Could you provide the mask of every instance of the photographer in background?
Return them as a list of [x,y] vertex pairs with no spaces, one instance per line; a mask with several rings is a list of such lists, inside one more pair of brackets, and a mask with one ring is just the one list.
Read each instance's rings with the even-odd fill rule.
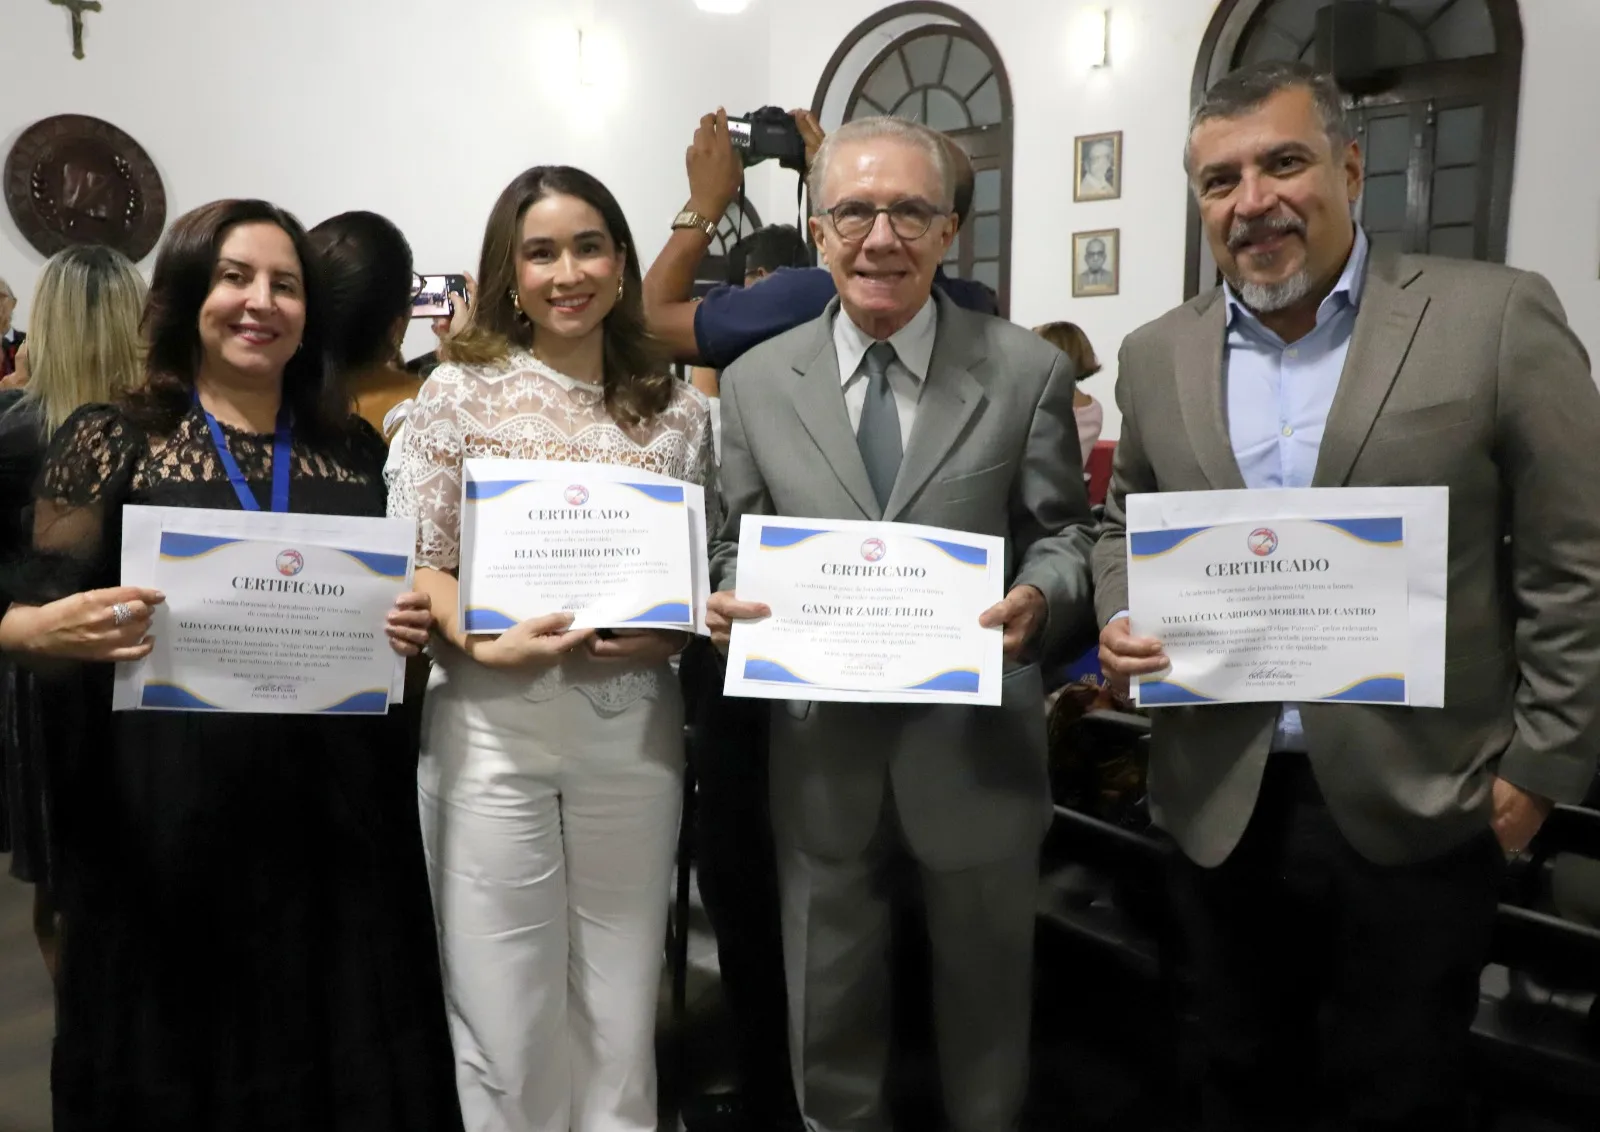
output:
[[[722,110],[702,118],[685,157],[691,195],[673,223],[674,231],[644,278],[644,303],[652,334],[670,348],[675,359],[721,370],[747,350],[787,330],[819,317],[836,292],[832,274],[824,267],[779,269],[758,289],[718,286],[697,302],[692,296],[695,273],[715,233],[718,222],[740,190],[745,163],[763,159],[760,153],[744,159],[731,136],[727,114]],[[994,293],[981,283],[949,277],[940,266],[933,283],[959,306],[986,314],[999,314]],[[974,173],[965,152],[947,139],[946,145],[956,170],[955,217],[959,228],[969,214],[974,190]],[[807,168],[824,138],[824,132],[811,112],[799,110],[790,112],[804,145]]]
[[[748,288],[768,278],[781,269],[808,266],[809,247],[794,225],[768,225],[747,236],[736,245],[730,256],[729,281],[742,280],[743,287]],[[719,379],[720,369],[708,366],[693,366],[690,371],[690,382],[711,400],[713,434],[719,463],[721,446]]]

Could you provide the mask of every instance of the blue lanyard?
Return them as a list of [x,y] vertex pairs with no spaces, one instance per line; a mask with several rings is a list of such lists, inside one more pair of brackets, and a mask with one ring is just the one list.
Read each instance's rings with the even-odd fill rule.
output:
[[[292,413],[286,403],[279,407],[273,449],[271,510],[276,513],[288,513]],[[249,511],[260,511],[260,506],[229,449],[226,438],[218,422],[211,413],[201,406],[218,456],[243,509]],[[201,405],[197,391],[194,398],[196,405]]]

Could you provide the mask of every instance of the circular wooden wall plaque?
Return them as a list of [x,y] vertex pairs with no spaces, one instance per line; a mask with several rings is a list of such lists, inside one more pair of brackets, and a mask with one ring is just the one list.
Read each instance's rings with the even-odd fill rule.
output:
[[70,245],[99,244],[114,247],[136,262],[148,255],[157,243],[166,221],[166,196],[160,177],[146,151],[131,137],[109,122],[83,115],[61,115],[36,122],[21,135],[8,156],[4,170],[4,194],[8,208],[21,233],[41,254],[50,255]]

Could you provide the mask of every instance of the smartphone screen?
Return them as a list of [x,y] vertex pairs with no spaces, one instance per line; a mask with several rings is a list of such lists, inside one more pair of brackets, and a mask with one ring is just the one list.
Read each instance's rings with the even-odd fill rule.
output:
[[449,317],[453,314],[448,296],[450,292],[466,296],[466,283],[464,275],[422,275],[423,286],[414,299],[411,318],[422,318]]

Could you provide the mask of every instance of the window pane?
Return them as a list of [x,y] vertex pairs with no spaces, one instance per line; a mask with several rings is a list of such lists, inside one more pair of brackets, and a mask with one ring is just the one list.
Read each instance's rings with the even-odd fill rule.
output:
[[906,95],[891,111],[893,116],[917,122],[923,121],[924,111],[924,92],[919,90]]
[[975,192],[973,206],[975,212],[997,211],[1000,207],[1001,187],[1001,171],[997,169],[986,169],[975,172]]
[[1442,228],[1435,228],[1430,231],[1429,250],[1430,254],[1467,259],[1476,258],[1476,229],[1470,225]]
[[939,82],[945,54],[951,38],[946,35],[932,35],[910,41],[902,49],[910,69],[913,81],[917,85],[932,85]]
[[1496,45],[1491,18],[1486,0],[1460,0],[1445,11],[1428,30],[1428,36],[1438,57],[1442,59],[1464,58],[1495,53]]
[[965,106],[947,91],[941,88],[932,88],[927,91],[927,105],[928,109],[925,124],[934,130],[951,131],[968,127],[969,123]]
[[1253,36],[1239,58],[1240,65],[1245,66],[1264,61],[1296,58],[1303,41],[1276,27],[1268,20]]
[[891,54],[880,63],[863,88],[863,93],[881,106],[894,106],[910,90],[899,56]]
[[1362,222],[1369,232],[1381,232],[1398,231],[1405,228],[1407,213],[1407,179],[1405,173],[1395,173],[1368,178],[1365,185],[1362,208]]
[[1478,171],[1476,167],[1462,167],[1438,171],[1434,176],[1430,223],[1436,225],[1471,223],[1476,217]]
[[1364,141],[1367,174],[1402,172],[1407,169],[1411,148],[1410,114],[1369,118]]
[[960,37],[952,37],[951,49],[943,80],[944,84],[964,96],[978,86],[992,69],[990,62],[981,49],[970,40]]
[[988,260],[974,263],[972,270],[969,277],[974,280],[983,283],[998,292],[999,286],[999,263],[995,260]]
[[1272,25],[1285,35],[1302,42],[1314,35],[1316,12],[1328,4],[1330,0],[1277,0],[1271,6],[1269,18]]
[[1471,164],[1479,160],[1483,118],[1482,106],[1473,105],[1446,109],[1438,112],[1435,157],[1436,166]]
[[887,112],[865,96],[857,100],[849,115],[850,120],[854,120],[868,117],[881,116]]
[[999,214],[977,216],[974,226],[974,257],[981,259],[997,257],[1001,254],[1001,223]]
[[984,126],[998,124],[1002,121],[1002,110],[997,76],[991,75],[988,79],[970,99],[968,105],[974,126]]

